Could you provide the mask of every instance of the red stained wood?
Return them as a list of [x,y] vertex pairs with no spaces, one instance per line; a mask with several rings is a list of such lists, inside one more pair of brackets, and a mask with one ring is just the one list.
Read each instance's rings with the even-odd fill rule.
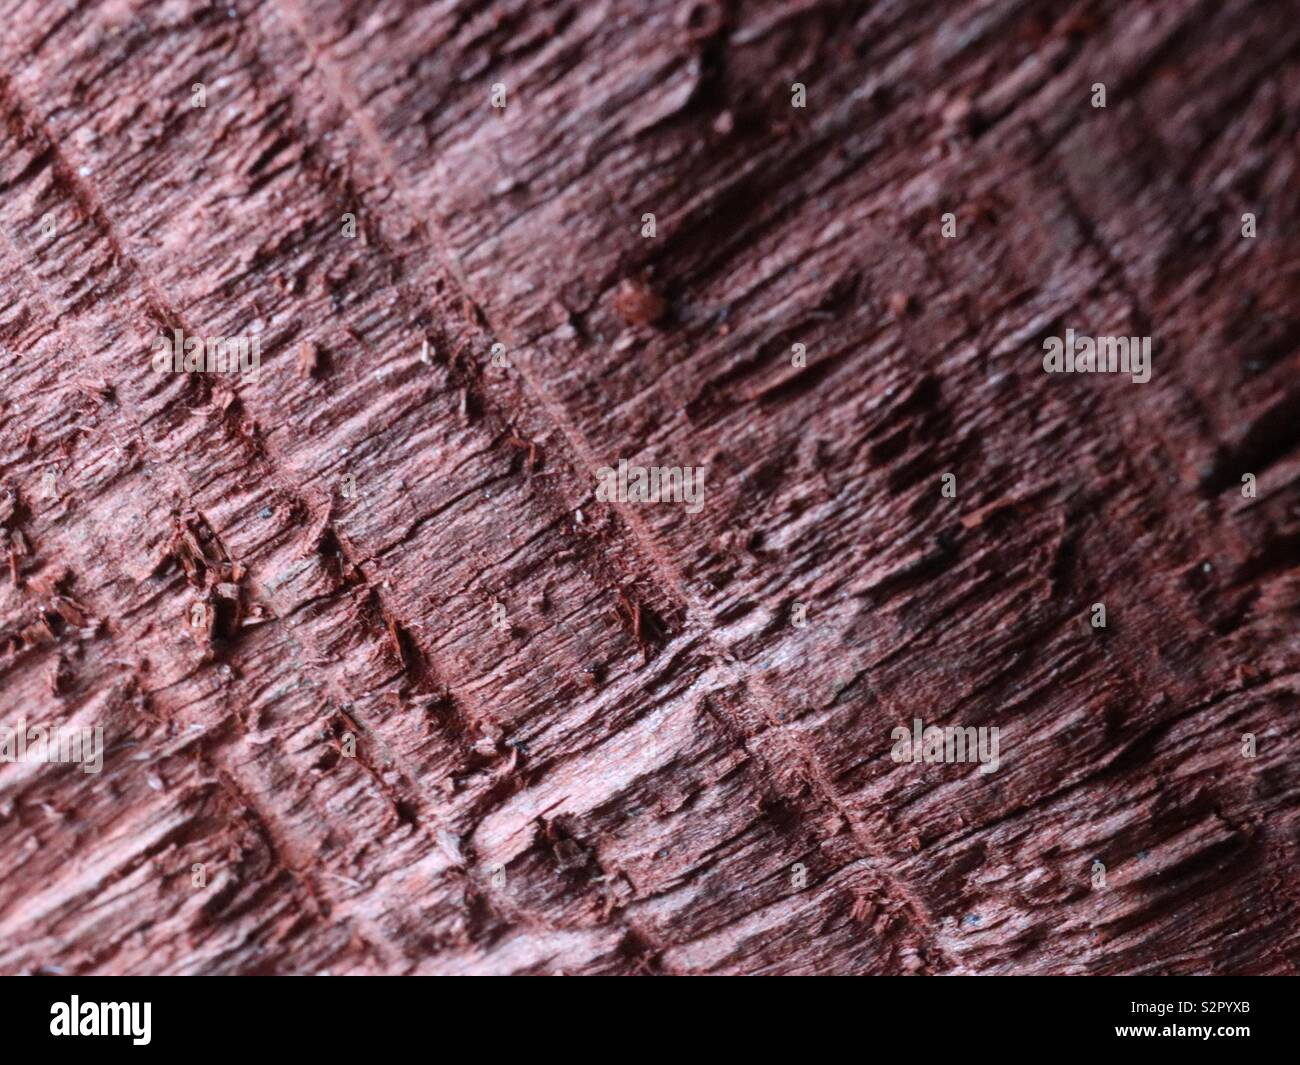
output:
[[[1296,973],[1297,957],[1300,458],[1296,244],[1300,21],[1294,3],[909,4],[354,3],[260,4],[4,4],[0,85],[0,723],[102,725],[107,749],[100,775],[68,765],[0,765],[0,971],[114,973]],[[1043,374],[1041,341],[1068,328],[1155,338],[1152,381]],[[261,336],[259,380],[151,372],[151,338],[178,328],[192,336]],[[1000,768],[892,762],[890,730],[914,720],[1001,729]],[[619,462],[707,468],[705,507],[597,503],[595,469]]]

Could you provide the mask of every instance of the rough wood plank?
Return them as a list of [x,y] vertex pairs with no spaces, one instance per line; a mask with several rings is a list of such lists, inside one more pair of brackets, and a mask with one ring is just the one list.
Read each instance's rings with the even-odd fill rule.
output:
[[[0,177],[0,570],[0,721],[104,727],[105,766],[0,764],[0,972],[707,973],[1296,973],[1300,772],[1291,722],[1300,703],[1300,426],[1297,212],[1300,10],[1294,2],[898,3],[391,2],[3,4]],[[1067,328],[1155,338],[1152,380],[1042,373],[1042,340]],[[152,373],[150,340],[177,327],[192,335],[260,335],[259,380]],[[620,460],[708,470],[701,510],[597,501],[596,469]],[[1000,728],[1000,768],[893,762],[891,730],[924,723]]]

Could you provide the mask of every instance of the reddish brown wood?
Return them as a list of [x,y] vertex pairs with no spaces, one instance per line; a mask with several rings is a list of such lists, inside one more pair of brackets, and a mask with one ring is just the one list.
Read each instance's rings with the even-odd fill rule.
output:
[[[1300,11],[1293,2],[1036,3],[508,2],[45,3],[3,5],[0,182],[0,722],[102,725],[108,748],[100,775],[69,765],[0,764],[0,971],[112,973],[1296,973],[1300,561],[1297,219]],[[1043,374],[1041,340],[1067,328],[1155,338],[1152,381]],[[261,333],[260,380],[151,372],[151,338],[178,328],[197,336]],[[890,733],[914,720],[1001,729],[1001,768],[894,763]],[[596,470],[619,462],[707,468],[704,508],[597,502]]]

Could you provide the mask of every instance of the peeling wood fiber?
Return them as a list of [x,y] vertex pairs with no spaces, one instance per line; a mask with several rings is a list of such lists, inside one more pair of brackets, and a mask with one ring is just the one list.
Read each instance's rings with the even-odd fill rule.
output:
[[[0,763],[0,971],[53,973],[968,974],[1296,973],[1300,963],[1300,635],[1300,198],[1300,4],[1243,0],[912,2],[625,0],[143,1],[0,2],[0,724],[103,729],[102,772],[67,763]],[[1066,332],[1153,338],[1152,379],[1042,372],[1043,340]],[[599,500],[596,471],[620,463],[705,469],[702,507]],[[154,373],[150,345],[180,329],[185,337],[257,337],[261,367],[252,374]],[[1000,766],[894,761],[891,731],[923,724],[1000,730]]]

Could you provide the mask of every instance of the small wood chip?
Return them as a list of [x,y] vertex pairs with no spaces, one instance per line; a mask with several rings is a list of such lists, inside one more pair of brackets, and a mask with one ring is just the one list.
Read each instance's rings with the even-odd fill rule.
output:
[[319,352],[317,346],[312,341],[304,340],[299,347],[297,362],[297,369],[300,377],[306,379],[314,376],[319,366]]
[[661,319],[667,310],[667,305],[663,298],[643,280],[626,279],[620,283],[613,297],[614,308],[628,325],[649,325]]

